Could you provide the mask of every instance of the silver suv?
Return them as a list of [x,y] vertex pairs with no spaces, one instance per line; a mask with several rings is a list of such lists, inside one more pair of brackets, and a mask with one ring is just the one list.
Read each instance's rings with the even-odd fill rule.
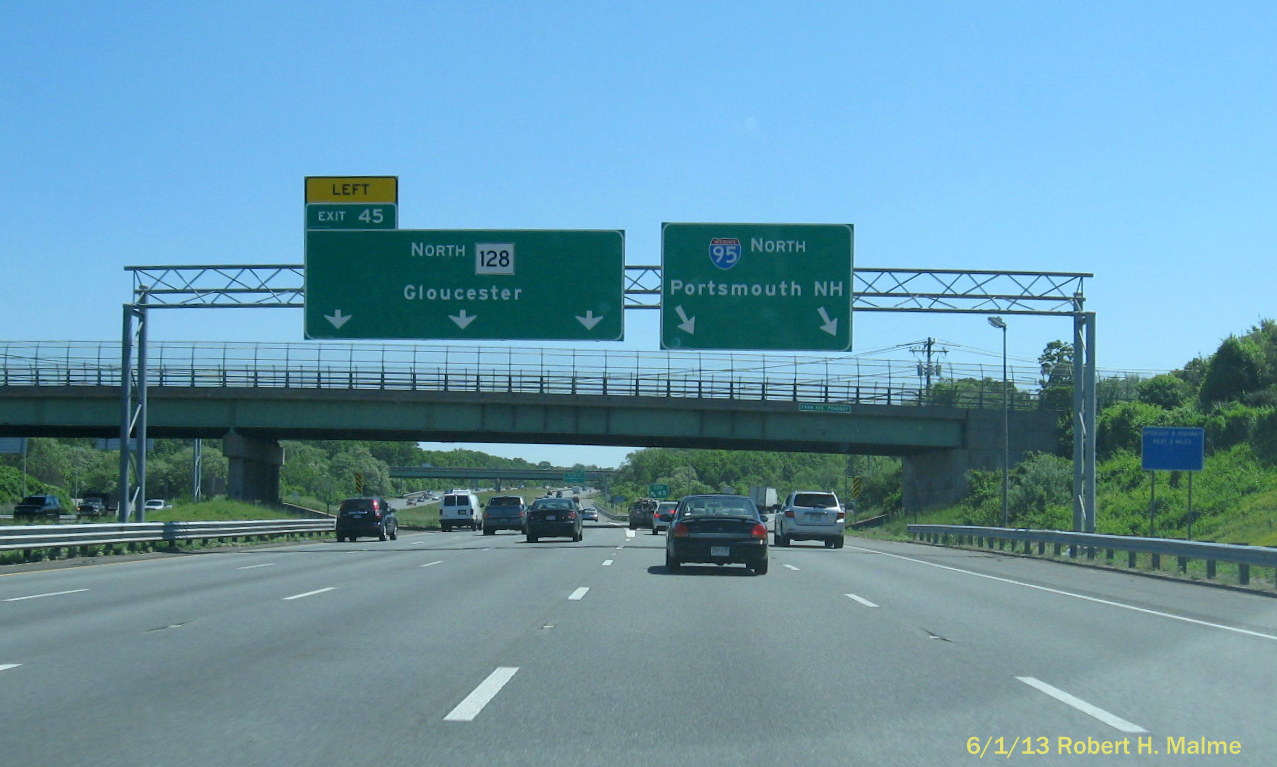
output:
[[780,510],[775,516],[774,531],[774,545],[783,547],[795,540],[821,540],[829,548],[842,548],[845,540],[846,514],[834,492],[816,491],[796,491],[790,493]]

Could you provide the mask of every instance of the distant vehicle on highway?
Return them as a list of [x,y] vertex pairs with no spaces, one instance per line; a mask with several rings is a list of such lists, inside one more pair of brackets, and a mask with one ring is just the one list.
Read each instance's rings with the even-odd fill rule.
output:
[[644,498],[638,500],[630,506],[628,517],[628,529],[635,530],[641,527],[650,527],[652,512],[656,509],[657,500]]
[[348,539],[353,542],[359,537],[376,537],[381,541],[397,539],[397,518],[393,509],[385,499],[378,497],[365,497],[342,500],[335,525],[336,538],[339,543]]
[[60,518],[63,509],[59,497],[55,495],[31,495],[23,498],[21,502],[14,506],[13,517],[15,521],[24,520],[30,521],[41,518],[51,518],[56,521]]
[[533,502],[527,513],[526,542],[537,542],[540,537],[554,536],[559,537],[569,537],[576,543],[583,539],[582,520],[576,506],[570,499],[554,498],[540,498]]
[[163,499],[150,499],[145,501],[144,508],[147,511],[156,511],[160,510],[171,509],[173,506]]
[[480,515],[481,505],[477,495],[467,491],[455,491],[444,495],[441,502],[439,519],[441,530],[445,532],[461,527],[473,530],[479,530],[482,523]]
[[591,506],[589,507],[584,507],[581,511],[583,521],[592,521],[596,522],[599,521],[599,515],[597,509]]
[[104,493],[91,492],[85,494],[76,508],[77,517],[97,517],[115,514],[118,510],[110,494]]
[[497,530],[508,529],[524,532],[527,507],[523,497],[510,495],[512,496],[495,496],[490,498],[482,513],[482,527],[484,535],[494,535]]
[[774,530],[774,544],[785,548],[791,541],[806,540],[822,540],[827,548],[842,548],[845,541],[846,513],[835,493],[822,491],[792,491],[775,517]]
[[668,529],[674,516],[678,501],[659,501],[652,513],[650,521],[652,534],[656,535],[659,531]]
[[671,572],[679,572],[682,564],[691,562],[721,564],[742,563],[756,575],[766,574],[769,568],[766,525],[753,501],[748,496],[730,495],[695,495],[682,498],[678,503],[673,525],[666,539],[666,568]]

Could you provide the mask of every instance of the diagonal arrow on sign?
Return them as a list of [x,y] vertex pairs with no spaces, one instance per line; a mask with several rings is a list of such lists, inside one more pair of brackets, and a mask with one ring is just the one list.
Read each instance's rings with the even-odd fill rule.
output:
[[473,320],[477,319],[477,315],[467,315],[466,311],[463,308],[458,315],[449,315],[449,318],[461,329],[465,329]]
[[325,317],[336,329],[340,329],[345,323],[351,319],[353,315],[343,315],[341,310],[337,308],[332,315],[325,315]]
[[826,311],[825,307],[819,307],[818,311],[824,323],[821,327],[821,330],[836,337],[837,333],[838,318],[831,319]]
[[693,335],[695,334],[695,317],[689,318],[682,306],[677,306],[676,310],[681,322],[678,326],[681,330]]
[[603,315],[598,316],[594,316],[592,310],[587,310],[585,316],[581,316],[577,315],[575,318],[588,330],[592,330],[603,318]]

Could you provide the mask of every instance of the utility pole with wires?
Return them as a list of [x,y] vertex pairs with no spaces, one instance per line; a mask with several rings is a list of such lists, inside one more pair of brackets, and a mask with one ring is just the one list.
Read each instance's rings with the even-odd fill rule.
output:
[[923,396],[929,398],[933,375],[939,377],[942,373],[942,364],[933,362],[934,354],[944,355],[948,353],[948,349],[935,349],[936,339],[928,337],[925,341],[919,342],[919,346],[910,346],[910,352],[916,355],[925,355],[925,362],[918,362],[918,376],[924,379]]

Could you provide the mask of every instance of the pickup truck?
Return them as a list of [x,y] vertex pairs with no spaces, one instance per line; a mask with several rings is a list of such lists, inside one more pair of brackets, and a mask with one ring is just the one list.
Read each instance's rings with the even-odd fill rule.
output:
[[53,495],[32,495],[26,497],[19,503],[14,506],[13,515],[15,521],[24,520],[34,520],[41,517],[50,518],[56,521],[60,518],[63,508],[58,497]]
[[116,514],[117,509],[110,495],[105,493],[95,493],[86,493],[77,507],[76,511],[77,517],[96,517]]

